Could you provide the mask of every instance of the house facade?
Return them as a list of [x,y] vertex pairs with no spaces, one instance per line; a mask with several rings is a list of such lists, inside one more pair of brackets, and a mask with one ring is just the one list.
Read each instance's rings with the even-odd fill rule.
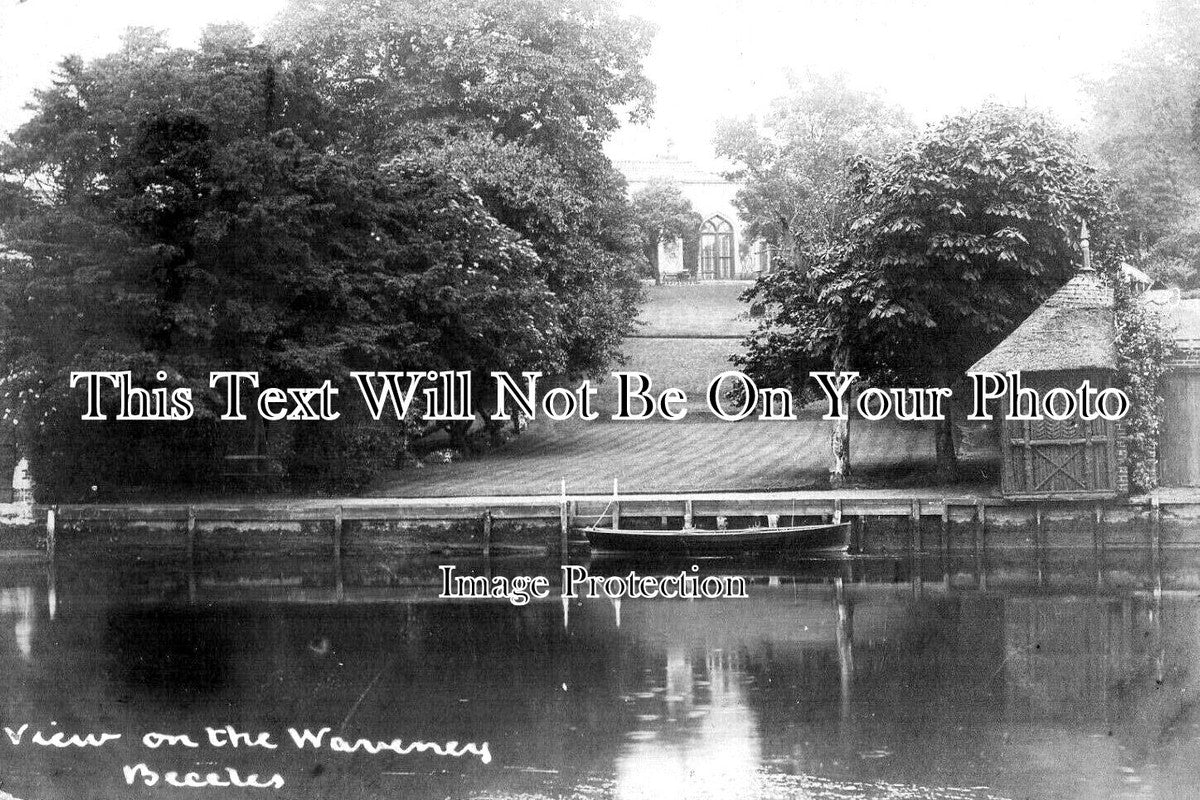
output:
[[668,156],[656,159],[617,161],[616,165],[626,177],[630,195],[656,182],[676,185],[702,218],[695,241],[673,239],[659,243],[656,265],[660,282],[680,280],[712,281],[725,280],[750,280],[770,268],[770,253],[765,244],[746,236],[744,223],[733,202],[739,185],[726,179],[717,172],[690,161],[678,160]]

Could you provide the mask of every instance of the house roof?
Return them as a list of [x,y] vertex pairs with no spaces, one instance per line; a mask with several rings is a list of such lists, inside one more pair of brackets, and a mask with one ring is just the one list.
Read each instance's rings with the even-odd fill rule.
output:
[[1141,297],[1143,301],[1152,305],[1160,314],[1163,325],[1177,345],[1189,349],[1200,349],[1200,299],[1192,298],[1182,298],[1178,289],[1147,290]]
[[1120,268],[1121,274],[1124,280],[1136,285],[1140,285],[1147,288],[1160,285],[1154,278],[1145,272],[1127,263],[1121,263]]
[[1085,369],[1116,369],[1113,291],[1106,281],[1093,272],[1087,271],[1077,274],[1037,309],[994,349],[969,368],[968,372],[1006,372],[1012,370],[1027,372]]

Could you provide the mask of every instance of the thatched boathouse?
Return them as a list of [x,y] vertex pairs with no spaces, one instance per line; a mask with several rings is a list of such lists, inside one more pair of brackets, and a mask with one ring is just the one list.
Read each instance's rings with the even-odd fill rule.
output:
[[[1074,389],[1086,378],[1097,388],[1114,385],[1117,366],[1114,294],[1108,282],[1093,271],[1084,237],[1084,266],[1072,279],[1037,309],[1007,338],[970,368],[968,373],[1020,371],[1024,386],[1043,392],[1055,387]],[[1066,420],[1003,420],[1000,429],[1002,459],[1001,492],[1008,499],[1109,499],[1129,493],[1123,424],[1099,419],[1089,421],[1078,417]],[[1164,397],[1162,426],[1158,444],[1159,484],[1166,487],[1200,487],[1200,299],[1183,299],[1177,289],[1154,289],[1150,278],[1134,268],[1122,267],[1121,278],[1136,296],[1156,312],[1175,344],[1161,388]]]
[[[1116,378],[1114,295],[1111,286],[1085,263],[1085,267],[1035,311],[999,345],[968,369],[968,373],[1020,371],[1023,385],[1042,393],[1056,387],[1075,389],[1085,378],[1097,389],[1113,385]],[[1102,419],[1086,420],[1080,415],[1068,420],[1003,420],[999,426],[1002,458],[1001,492],[1010,499],[1110,499],[1129,492],[1121,423]]]

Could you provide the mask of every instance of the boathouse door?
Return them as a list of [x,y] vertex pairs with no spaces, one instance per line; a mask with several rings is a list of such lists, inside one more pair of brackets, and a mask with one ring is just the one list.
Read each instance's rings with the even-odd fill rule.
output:
[[[1116,425],[1103,419],[1085,420],[1077,416],[1066,420],[1045,419],[1033,421],[1005,419],[1001,441],[1004,468],[1002,478],[1002,494],[1012,499],[1103,498],[1115,496],[1119,492]],[[1102,387],[1108,385],[1107,375],[1072,373],[1034,373],[1024,376],[1024,385],[1044,392],[1055,386],[1071,388],[1079,385],[1081,377],[1089,377],[1093,386]]]
[[1160,483],[1165,486],[1189,487],[1200,486],[1200,372],[1174,372],[1164,376],[1163,387],[1164,400],[1162,429],[1160,437],[1159,470]]

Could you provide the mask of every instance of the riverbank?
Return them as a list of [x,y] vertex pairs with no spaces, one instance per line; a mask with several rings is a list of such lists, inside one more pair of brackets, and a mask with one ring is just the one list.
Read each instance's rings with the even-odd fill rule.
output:
[[1147,550],[1155,559],[1166,550],[1200,547],[1200,496],[1179,491],[1112,502],[1011,503],[984,486],[974,491],[936,492],[917,489],[620,495],[578,494],[436,498],[351,498],[57,506],[37,509],[47,550],[54,556],[83,557],[129,554],[198,558],[240,558],[279,554],[320,560],[414,554],[481,554],[522,553],[556,557],[588,551],[578,527],[617,516],[622,527],[678,529],[688,522],[702,528],[770,526],[822,521],[852,522],[852,553],[973,555],[987,549]]

